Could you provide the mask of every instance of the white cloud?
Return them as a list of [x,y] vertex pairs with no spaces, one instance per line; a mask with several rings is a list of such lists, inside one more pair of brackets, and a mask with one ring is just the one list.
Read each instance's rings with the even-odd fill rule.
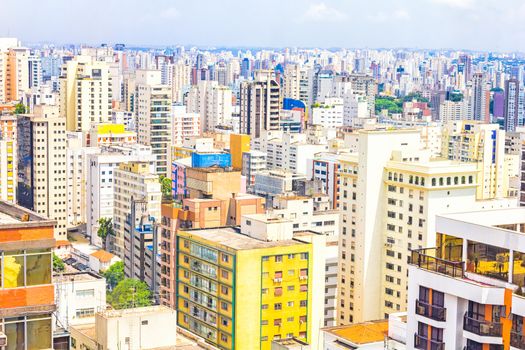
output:
[[173,7],[171,7],[164,10],[160,13],[160,17],[164,19],[172,20],[178,18],[180,15],[179,11],[175,8]]
[[380,12],[379,12],[374,15],[367,16],[369,20],[375,22],[385,22],[389,20],[394,20],[399,21],[406,20],[410,19],[410,14],[405,10],[399,9],[390,13]]
[[434,3],[454,8],[464,9],[468,9],[474,7],[475,4],[475,0],[430,0]]
[[327,6],[324,2],[320,2],[322,3],[311,4],[307,10],[302,17],[302,21],[327,22],[331,22],[340,21],[346,19],[347,15],[343,12],[342,12],[335,8]]

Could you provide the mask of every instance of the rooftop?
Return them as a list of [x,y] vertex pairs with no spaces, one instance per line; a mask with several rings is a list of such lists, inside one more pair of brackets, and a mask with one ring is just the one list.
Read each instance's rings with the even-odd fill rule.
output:
[[102,317],[109,318],[121,317],[130,316],[139,316],[137,315],[143,316],[152,314],[165,313],[169,312],[170,313],[175,312],[175,311],[165,306],[159,305],[155,305],[157,306],[140,307],[128,309],[114,310],[114,309],[98,312]]
[[253,238],[241,233],[239,227],[218,227],[220,228],[198,229],[180,231],[186,234],[191,238],[194,236],[205,240],[212,241],[216,243],[232,249],[239,250],[262,249],[280,246],[291,246],[305,243],[293,239],[276,241],[264,241],[254,238]]
[[361,345],[379,342],[383,342],[388,335],[388,320],[379,320],[377,321],[373,321],[355,324],[325,328],[324,331],[357,345]]
[[115,255],[106,251],[102,249],[101,249],[97,251],[90,254],[90,255],[94,257],[100,261],[104,263],[106,262],[110,262],[113,258]]
[[20,206],[4,201],[0,200],[0,229],[5,227],[6,228],[12,227],[13,225],[18,226],[34,226],[38,224],[38,226],[42,226],[47,225],[51,226],[55,224],[55,221],[42,216],[34,212]]
[[58,274],[54,274],[53,278],[55,283],[56,282],[72,282],[89,281],[93,281],[102,279],[103,277],[99,275],[94,272],[88,271],[80,271],[78,272],[70,272]]

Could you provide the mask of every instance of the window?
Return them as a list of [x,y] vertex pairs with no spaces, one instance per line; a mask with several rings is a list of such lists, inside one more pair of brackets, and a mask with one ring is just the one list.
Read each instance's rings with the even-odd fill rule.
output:
[[280,303],[275,303],[274,306],[274,310],[282,310],[282,304]]
[[283,258],[282,255],[276,255],[275,258],[275,262],[282,262]]
[[274,326],[281,326],[282,322],[282,320],[280,319],[274,319]]
[[301,300],[300,303],[300,307],[306,307],[307,305],[307,300]]
[[229,272],[225,270],[221,270],[221,274],[222,278],[227,279],[229,278]]
[[294,305],[294,301],[288,301],[287,304],[288,307],[293,307]]
[[82,308],[76,310],[76,317],[79,318],[89,317],[94,316],[94,308]]
[[292,291],[296,288],[292,285],[289,285],[287,288],[288,291]]
[[303,292],[307,292],[308,290],[308,285],[304,284],[300,285],[300,291]]
[[282,271],[276,271],[274,275],[274,279],[282,279]]
[[302,253],[301,252],[300,257],[302,260],[307,260],[308,258],[308,253]]
[[276,287],[274,290],[274,295],[277,296],[281,296],[283,293],[282,287]]
[[94,289],[88,289],[84,290],[77,290],[76,292],[76,296],[79,297],[93,297],[94,295]]
[[228,303],[225,302],[221,302],[221,309],[227,311],[228,309]]
[[221,256],[221,260],[226,263],[230,262],[229,261],[229,255],[223,254]]
[[224,295],[228,295],[229,291],[228,287],[225,286],[221,286],[221,293]]

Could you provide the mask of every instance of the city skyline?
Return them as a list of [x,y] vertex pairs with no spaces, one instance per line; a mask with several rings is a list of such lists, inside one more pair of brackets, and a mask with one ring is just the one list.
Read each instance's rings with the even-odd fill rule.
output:
[[[376,0],[364,3],[337,0],[311,1],[294,0],[283,3],[272,0],[262,3],[247,4],[234,0],[220,2],[202,1],[191,3],[176,1],[157,0],[150,2],[130,1],[126,7],[122,7],[117,0],[91,2],[89,7],[61,0],[36,3],[27,0],[21,1],[3,0],[4,11],[0,14],[0,35],[18,37],[25,43],[39,43],[48,42],[97,44],[105,42],[124,43],[133,46],[166,46],[180,44],[189,44],[204,47],[269,47],[372,48],[459,49],[479,51],[507,52],[525,51],[525,44],[520,44],[519,38],[525,34],[525,5],[518,0],[509,0],[505,7],[494,0],[426,0],[422,1],[404,0],[388,2]],[[31,18],[31,27],[19,20],[15,13],[23,13],[26,18]],[[94,17],[98,22],[94,27]],[[48,25],[54,22],[61,25]]]

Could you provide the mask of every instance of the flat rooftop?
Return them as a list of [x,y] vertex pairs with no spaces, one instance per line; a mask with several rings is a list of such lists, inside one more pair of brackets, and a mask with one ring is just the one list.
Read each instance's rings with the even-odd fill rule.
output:
[[49,219],[21,206],[5,201],[0,200],[0,229],[3,226],[10,226],[19,224],[24,225],[34,226],[35,222],[41,225],[54,225],[55,221]]
[[108,318],[123,317],[133,315],[144,315],[142,316],[161,313],[167,313],[167,312],[171,313],[176,311],[165,306],[159,305],[154,305],[156,306],[141,307],[126,309],[117,310],[113,309],[111,310],[107,310],[99,312],[103,317]]
[[54,274],[53,277],[54,282],[75,282],[90,281],[94,281],[102,279],[102,277],[94,272],[88,271],[79,271],[77,272],[68,272],[64,273]]
[[325,328],[323,330],[349,342],[356,345],[361,345],[379,342],[383,342],[388,335],[388,320],[380,320],[376,321],[372,321],[355,324]]
[[222,227],[218,228],[199,229],[180,231],[193,236],[220,244],[230,248],[238,250],[261,249],[282,246],[290,246],[302,244],[306,244],[306,243],[296,240],[264,241],[251,237],[241,233],[239,227]]

